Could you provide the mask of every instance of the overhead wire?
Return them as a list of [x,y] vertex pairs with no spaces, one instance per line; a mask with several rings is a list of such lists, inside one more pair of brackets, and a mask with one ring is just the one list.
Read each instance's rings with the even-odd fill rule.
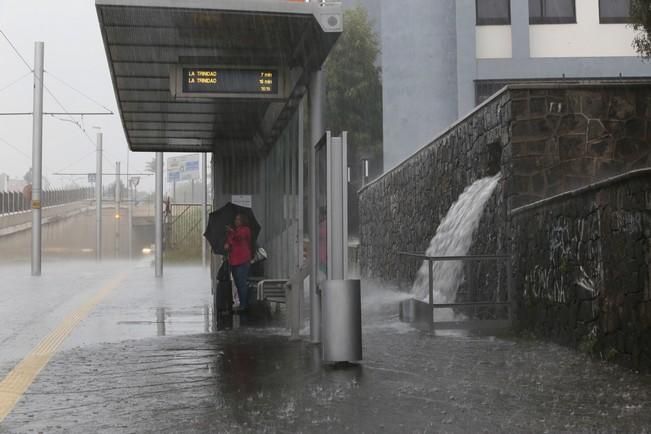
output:
[[[69,119],[64,121],[69,122],[77,126],[92,145],[96,146],[96,144],[88,134],[82,123],[76,120],[54,94],[43,82],[43,86],[47,93],[52,97],[55,102],[67,115]],[[2,29],[0,29],[0,33],[11,47],[14,52],[21,60],[25,65],[29,69],[30,73],[35,73],[33,69]],[[100,106],[112,114],[113,112],[87,95],[60,79],[50,72],[48,72],[48,75],[58,80],[64,84]],[[65,120],[53,115],[51,116],[58,120],[63,121]]]
[[4,143],[6,145],[11,148],[15,151],[26,157],[30,162],[32,159],[32,157],[26,153],[21,150],[17,147],[6,140],[4,138],[0,137],[0,141]]
[[[53,118],[63,122],[68,122],[73,124],[78,127],[89,142],[96,148],[97,144],[90,136],[87,131],[83,122],[83,114],[81,117],[81,122],[75,119],[61,102],[47,86],[43,82],[43,86],[47,93],[52,97],[55,102],[66,114],[68,119],[63,118],[56,115],[49,115]],[[77,89],[52,73],[48,71],[44,71],[51,77],[55,79],[99,106],[110,114],[114,114],[114,112],[88,95]],[[0,28],[0,33],[11,47],[15,54],[16,54],[29,70],[29,73],[19,79],[18,81],[28,75],[34,73],[34,70],[5,33]],[[102,153],[102,159],[112,164],[119,160],[114,160],[108,157],[108,152],[105,148]],[[87,158],[87,155],[81,158]]]
[[24,75],[8,84],[0,89],[0,93],[8,89],[22,80],[28,76],[32,74],[32,72],[29,72]]
[[[68,169],[72,167],[86,159],[95,153],[95,151],[92,151],[85,154],[80,158],[69,164],[57,170],[53,170],[50,168],[44,165],[44,169],[48,172],[53,176],[60,176],[56,174]],[[31,156],[27,154],[11,143],[4,138],[0,137],[0,141],[20,154],[25,157],[30,161],[32,160]],[[73,178],[72,182],[79,185]],[[92,171],[88,173],[93,173]]]
[[[2,142],[7,146],[11,148],[23,156],[31,162],[32,162],[32,156],[26,153],[5,139],[1,137],[0,138],[0,142]],[[43,168],[47,171],[45,172],[55,173],[47,166],[43,165]]]
[[12,42],[4,32],[1,28],[0,33],[8,43],[16,54],[33,74],[33,69],[23,56],[21,54]]
[[[43,85],[48,94],[52,97],[55,102],[67,115],[69,119],[68,122],[72,123],[78,127],[89,141],[92,145],[96,146],[96,144],[88,134],[84,127],[83,127],[81,123],[76,120],[59,100],[48,87]],[[56,117],[58,116],[53,115],[53,117],[61,121],[63,119]]]
[[[94,154],[96,154],[94,150],[85,154],[81,157],[73,162],[57,170],[53,170],[50,168],[44,165],[44,169],[52,175],[57,176],[56,173],[59,173],[74,166]],[[14,145],[5,139],[0,136],[0,142],[2,142],[9,147],[23,156],[31,162],[32,158],[31,156],[24,152]]]
[[99,102],[88,95],[69,84],[49,71],[45,70],[46,73],[53,78],[72,90],[81,95],[98,106],[108,112],[106,113],[114,114],[114,112]]
[[95,154],[95,151],[90,151],[82,156],[82,157],[67,165],[57,170],[52,172],[53,173],[59,173],[74,166],[87,158],[92,155]]

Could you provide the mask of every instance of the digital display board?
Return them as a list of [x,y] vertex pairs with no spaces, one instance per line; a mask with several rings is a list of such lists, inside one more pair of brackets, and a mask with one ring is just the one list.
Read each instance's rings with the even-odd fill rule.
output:
[[274,95],[278,93],[278,71],[271,69],[236,69],[205,67],[198,67],[194,68],[182,68],[182,88],[184,93],[240,94]]

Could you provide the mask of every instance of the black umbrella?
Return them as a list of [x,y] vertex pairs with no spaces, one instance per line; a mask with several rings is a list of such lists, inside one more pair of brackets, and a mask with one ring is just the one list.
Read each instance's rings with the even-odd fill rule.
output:
[[226,226],[234,227],[235,217],[239,214],[245,215],[248,219],[249,226],[252,236],[252,243],[255,243],[260,232],[261,228],[255,217],[251,208],[243,207],[229,202],[224,206],[215,211],[210,213],[207,227],[205,231],[204,236],[210,244],[215,254],[225,254],[224,245],[226,241],[227,230]]

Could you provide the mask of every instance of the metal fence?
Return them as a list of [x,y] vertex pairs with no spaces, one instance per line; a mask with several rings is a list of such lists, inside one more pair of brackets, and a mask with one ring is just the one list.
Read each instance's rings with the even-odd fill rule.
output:
[[[41,202],[43,207],[48,207],[94,198],[94,189],[92,188],[84,188],[65,190],[44,190],[41,194]],[[31,210],[30,198],[26,196],[21,192],[0,192],[0,215],[27,211]]]
[[[170,204],[169,211],[165,213],[165,249],[168,253],[171,251],[176,251],[182,256],[201,257],[201,249],[204,244],[203,237],[204,228],[202,219],[203,207],[201,204]],[[208,205],[208,214],[212,207]]]

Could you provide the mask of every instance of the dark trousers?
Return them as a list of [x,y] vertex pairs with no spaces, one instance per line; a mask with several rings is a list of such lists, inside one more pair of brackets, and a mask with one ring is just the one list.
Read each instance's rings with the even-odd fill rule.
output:
[[234,281],[238,291],[238,295],[240,302],[240,309],[248,309],[248,282],[247,280],[249,275],[250,267],[250,263],[246,263],[236,266],[232,266],[231,270],[233,277]]

